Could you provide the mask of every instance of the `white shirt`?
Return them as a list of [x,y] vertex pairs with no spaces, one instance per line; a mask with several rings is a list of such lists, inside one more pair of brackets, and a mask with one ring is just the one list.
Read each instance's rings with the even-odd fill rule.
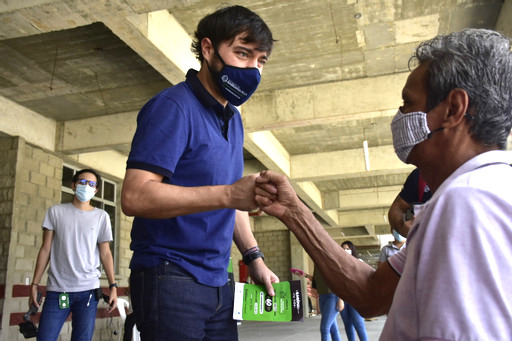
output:
[[389,259],[391,265],[401,276],[386,323],[380,340],[509,340],[512,336],[512,168],[508,163],[506,151],[492,151],[477,156],[464,164],[445,180],[416,218],[408,238],[407,247]]

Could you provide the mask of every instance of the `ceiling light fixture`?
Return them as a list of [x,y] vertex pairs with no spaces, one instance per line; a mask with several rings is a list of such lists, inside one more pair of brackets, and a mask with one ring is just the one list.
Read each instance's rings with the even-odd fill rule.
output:
[[363,148],[365,163],[365,167],[366,171],[368,171],[370,170],[369,153],[368,146],[368,142],[369,141],[365,140],[363,142]]

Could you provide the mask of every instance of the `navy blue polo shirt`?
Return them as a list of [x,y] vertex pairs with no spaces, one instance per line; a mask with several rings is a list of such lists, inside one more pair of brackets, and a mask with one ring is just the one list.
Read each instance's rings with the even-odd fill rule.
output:
[[[231,184],[239,179],[243,172],[243,128],[240,114],[236,108],[229,103],[225,108],[208,93],[197,77],[197,70],[188,70],[186,81],[164,90],[151,99],[138,113],[137,125],[126,167],[140,169],[163,175],[165,183],[189,187]],[[135,217],[133,223],[130,248],[133,252],[130,268],[134,270],[151,267],[166,261],[173,262],[187,271],[200,283],[211,286],[223,286],[227,281],[227,269],[233,237],[235,218],[235,209],[220,209],[166,219],[150,219]]]
[[[432,196],[430,189],[427,184],[423,184],[423,188],[419,188],[420,184],[419,181],[420,173],[418,168],[417,168],[411,172],[407,178],[404,184],[400,193],[399,194],[401,198],[409,204],[420,202],[423,203],[427,202]],[[423,191],[422,199],[420,201],[420,191]]]

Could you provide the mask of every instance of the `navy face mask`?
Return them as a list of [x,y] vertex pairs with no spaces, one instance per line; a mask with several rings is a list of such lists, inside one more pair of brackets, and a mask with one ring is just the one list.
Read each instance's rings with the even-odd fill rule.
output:
[[259,84],[261,77],[259,70],[255,67],[241,68],[226,64],[220,56],[217,51],[215,53],[224,66],[218,73],[214,72],[210,69],[210,72],[214,75],[224,98],[230,103],[235,106],[239,106],[249,99],[249,98],[256,90]]

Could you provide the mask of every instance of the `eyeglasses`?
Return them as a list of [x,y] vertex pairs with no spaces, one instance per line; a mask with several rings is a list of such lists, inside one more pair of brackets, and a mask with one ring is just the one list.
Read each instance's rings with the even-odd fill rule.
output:
[[76,181],[77,184],[84,185],[88,184],[91,187],[96,188],[97,184],[97,182],[96,181],[92,181],[84,179],[80,179]]

